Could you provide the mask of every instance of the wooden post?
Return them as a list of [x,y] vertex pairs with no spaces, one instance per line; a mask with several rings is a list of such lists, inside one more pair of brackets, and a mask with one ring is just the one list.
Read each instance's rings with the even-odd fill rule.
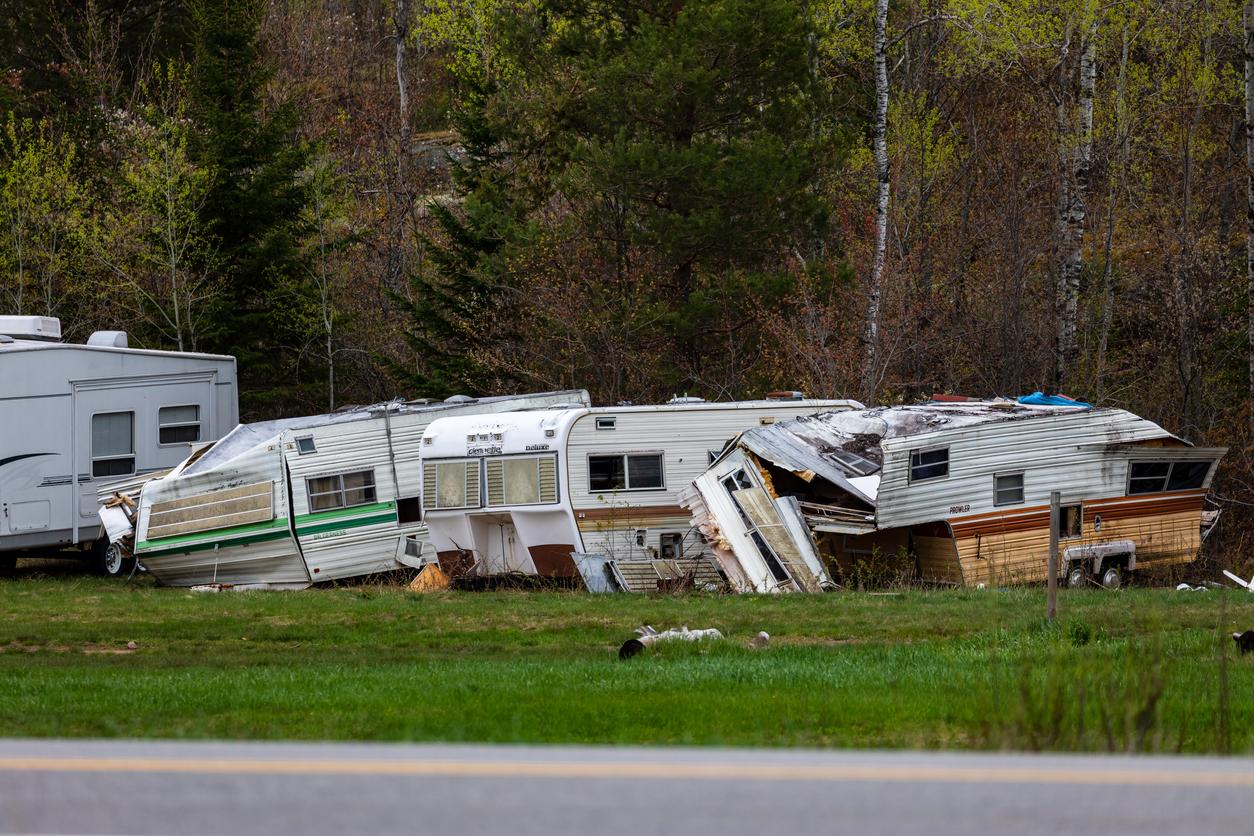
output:
[[1047,596],[1047,620],[1052,621],[1056,618],[1057,585],[1058,581],[1058,556],[1060,512],[1060,492],[1052,492],[1050,498],[1050,533],[1048,563]]

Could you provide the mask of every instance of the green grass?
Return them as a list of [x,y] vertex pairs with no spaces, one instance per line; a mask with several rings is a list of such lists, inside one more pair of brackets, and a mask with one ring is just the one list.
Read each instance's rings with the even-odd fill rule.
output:
[[[1220,650],[1222,633],[1254,626],[1254,598],[1243,591],[1192,593],[1152,590],[1062,592],[1057,624],[1045,623],[1043,589],[907,591],[896,596],[838,593],[816,596],[596,596],[570,592],[413,594],[403,589],[369,586],[288,593],[196,593],[80,577],[0,580],[0,733],[18,735],[800,745],[1242,752],[1254,749],[1254,658]],[[727,642],[671,645],[621,663],[616,650],[640,624],[718,628],[731,637]],[[773,635],[769,650],[751,651],[744,643],[761,629]]]

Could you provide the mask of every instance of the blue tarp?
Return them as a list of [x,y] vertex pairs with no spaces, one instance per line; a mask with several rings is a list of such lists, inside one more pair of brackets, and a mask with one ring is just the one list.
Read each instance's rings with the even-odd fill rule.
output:
[[1075,406],[1093,408],[1091,404],[1071,400],[1067,398],[1056,396],[1047,396],[1038,391],[1031,395],[1019,397],[1018,402],[1026,405]]

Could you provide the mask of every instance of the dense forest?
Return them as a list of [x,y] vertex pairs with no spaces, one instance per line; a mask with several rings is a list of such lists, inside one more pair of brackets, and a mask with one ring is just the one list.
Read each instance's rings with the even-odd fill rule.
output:
[[1044,391],[1135,411],[1194,442],[1232,447],[1212,495],[1226,510],[1215,559],[1236,566],[1254,562],[1254,492],[1249,485],[1254,378],[1254,8],[1220,0],[906,0],[271,0],[0,0],[0,306],[4,313],[57,315],[71,340],[101,328],[127,330],[136,345],[227,353],[239,358],[243,420],[309,413],[386,399],[586,387],[597,403],[654,402],[684,393],[715,399],[751,398],[780,388],[891,405],[943,393],[987,397]]

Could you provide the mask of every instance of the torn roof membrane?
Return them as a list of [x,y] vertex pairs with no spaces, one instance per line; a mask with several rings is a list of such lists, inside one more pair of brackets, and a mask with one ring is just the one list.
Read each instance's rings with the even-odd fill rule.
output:
[[775,465],[793,471],[810,470],[853,496],[875,506],[879,481],[878,472],[883,460],[881,445],[883,440],[988,424],[1020,421],[1092,410],[1091,407],[1076,405],[1029,405],[1003,401],[999,402],[935,403],[824,413],[751,429],[741,434],[736,443]]

